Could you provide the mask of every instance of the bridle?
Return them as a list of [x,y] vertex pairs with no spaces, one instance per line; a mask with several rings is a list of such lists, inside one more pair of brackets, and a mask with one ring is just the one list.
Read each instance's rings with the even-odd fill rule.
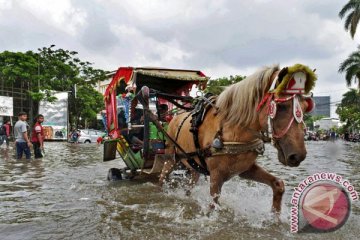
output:
[[[306,130],[305,124],[303,120],[303,111],[300,104],[299,100],[300,96],[305,96],[299,93],[295,93],[287,97],[277,97],[274,91],[275,85],[277,81],[277,77],[276,76],[269,90],[264,97],[257,107],[256,111],[259,112],[264,105],[267,106],[267,126],[269,137],[273,142],[283,137],[289,130],[295,119],[298,124],[303,124]],[[287,126],[283,129],[278,132],[275,132],[274,123],[274,119],[276,115],[278,103],[282,103],[293,100],[292,111],[292,115],[288,122]],[[311,101],[311,108],[306,109],[306,112],[311,112],[314,107],[314,103],[310,95],[305,97],[306,101]]]
[[[303,112],[300,105],[298,100],[299,96],[296,94],[292,94],[294,95],[284,98],[279,98],[273,97],[273,99],[268,107],[268,122],[269,134],[271,133],[272,134],[272,138],[277,139],[279,139],[283,137],[289,130],[295,119],[298,124],[305,124],[303,120]],[[276,113],[277,104],[285,102],[293,100],[293,109],[292,113],[293,113],[286,127],[280,131],[279,132],[275,132],[274,124],[274,120]]]

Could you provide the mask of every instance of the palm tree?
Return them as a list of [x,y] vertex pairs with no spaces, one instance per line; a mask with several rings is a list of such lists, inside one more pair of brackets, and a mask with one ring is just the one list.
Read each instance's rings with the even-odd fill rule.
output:
[[360,89],[360,46],[359,46],[357,51],[351,53],[347,59],[341,63],[338,71],[341,73],[345,72],[345,78],[347,86],[350,87],[353,82],[358,84],[358,88]]
[[350,34],[353,39],[356,32],[356,29],[360,19],[360,0],[350,0],[341,10],[339,13],[339,17],[342,19],[346,14],[345,24],[344,26],[346,31],[350,31]]
[[344,94],[343,93],[343,97],[341,101],[341,105],[348,106],[354,105],[359,111],[360,109],[360,93],[359,89],[357,89],[351,88],[349,91]]

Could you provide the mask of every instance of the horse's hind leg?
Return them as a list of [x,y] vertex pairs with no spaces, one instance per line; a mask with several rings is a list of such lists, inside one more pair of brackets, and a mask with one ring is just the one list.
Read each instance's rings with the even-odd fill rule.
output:
[[254,164],[250,169],[243,173],[239,175],[239,176],[243,178],[252,180],[263,183],[268,185],[272,188],[273,192],[273,199],[272,210],[278,213],[280,213],[281,209],[281,203],[283,194],[285,190],[284,184],[282,180],[272,175],[264,169],[256,164]]

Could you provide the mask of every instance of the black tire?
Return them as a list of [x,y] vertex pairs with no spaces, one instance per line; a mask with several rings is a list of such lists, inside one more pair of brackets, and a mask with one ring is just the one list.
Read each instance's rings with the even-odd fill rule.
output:
[[91,143],[91,141],[89,140],[85,140],[84,143]]
[[108,172],[107,179],[109,181],[116,181],[123,180],[121,170],[117,168],[111,168],[111,170],[110,168]]

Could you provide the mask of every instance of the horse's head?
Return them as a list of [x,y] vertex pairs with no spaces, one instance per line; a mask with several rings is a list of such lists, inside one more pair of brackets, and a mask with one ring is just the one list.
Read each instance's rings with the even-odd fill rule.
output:
[[280,162],[291,167],[297,167],[305,158],[307,153],[304,142],[305,126],[303,119],[302,113],[309,112],[314,105],[311,98],[300,96],[294,96],[283,95],[278,98],[288,100],[283,102],[276,102],[276,113],[274,117],[270,122],[272,128],[272,132],[274,144],[278,151],[278,158]]
[[313,86],[316,79],[315,73],[305,66],[299,64],[292,67],[282,69],[282,70],[274,75],[274,79],[272,84],[262,103],[267,106],[263,108],[262,114],[268,117],[267,124],[269,131],[272,135],[272,140],[278,151],[278,160],[285,165],[292,167],[298,166],[305,158],[307,153],[304,142],[305,126],[303,119],[303,114],[312,111],[314,107],[314,103],[311,97],[304,94],[308,94]]

